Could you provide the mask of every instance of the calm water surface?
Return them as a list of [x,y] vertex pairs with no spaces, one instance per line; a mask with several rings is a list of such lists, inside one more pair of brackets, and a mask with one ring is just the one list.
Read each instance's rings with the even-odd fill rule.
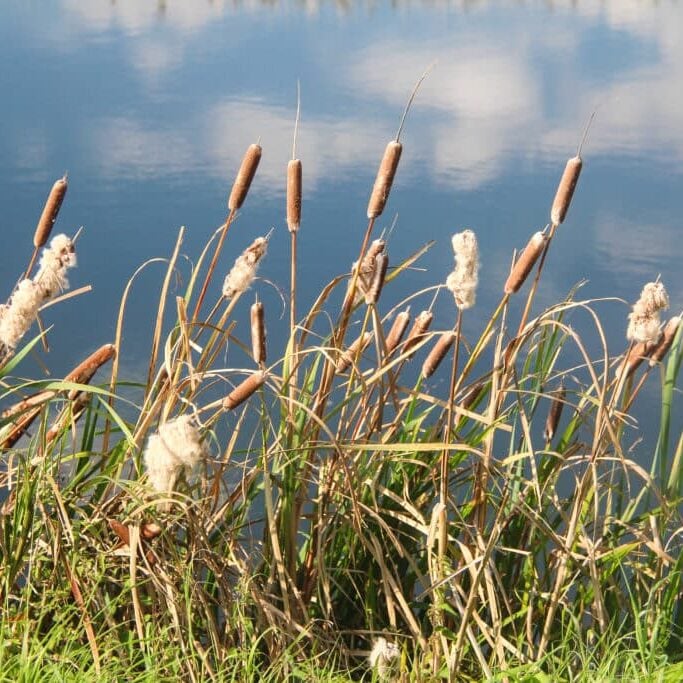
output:
[[[661,274],[676,313],[683,308],[683,279],[680,275],[683,203],[683,5],[672,1],[535,2],[343,1],[259,2],[100,0],[16,1],[3,2],[0,12],[0,185],[1,225],[5,255],[0,284],[7,295],[30,254],[32,232],[51,182],[68,169],[71,186],[57,225],[68,232],[85,225],[72,286],[92,284],[93,292],[46,312],[52,350],[45,362],[58,376],[98,345],[113,338],[118,302],[127,279],[143,260],[170,254],[179,226],[188,227],[183,251],[194,259],[210,233],[224,219],[227,194],[245,147],[260,137],[265,153],[242,216],[229,235],[222,270],[256,236],[276,227],[262,275],[277,286],[260,283],[257,290],[273,316],[283,308],[276,287],[287,289],[289,257],[283,202],[283,172],[291,151],[297,80],[301,82],[302,116],[297,154],[304,163],[305,200],[300,242],[300,278],[302,311],[332,275],[348,270],[364,230],[367,198],[385,143],[394,136],[403,106],[417,77],[432,60],[439,60],[419,93],[403,133],[404,155],[381,229],[397,218],[389,246],[394,263],[432,238],[438,243],[392,291],[392,299],[443,280],[453,266],[449,235],[468,226],[478,233],[483,262],[479,303],[466,320],[465,333],[475,336],[499,298],[513,251],[545,225],[555,188],[566,159],[573,155],[590,112],[598,110],[584,153],[585,167],[570,214],[551,250],[538,304],[552,304],[585,278],[582,297],[618,297],[632,303],[645,283]],[[136,377],[145,367],[162,267],[154,264],[140,277],[129,308],[122,354],[124,376]],[[598,305],[613,354],[623,349],[627,307],[622,302]],[[658,418],[656,401],[642,401],[640,418],[650,436]],[[452,324],[453,304],[444,295],[436,304],[437,322],[444,328]],[[652,377],[645,396],[658,396],[657,377]],[[245,366],[246,357],[228,356],[229,366]],[[595,354],[599,348],[590,334],[586,340]]]

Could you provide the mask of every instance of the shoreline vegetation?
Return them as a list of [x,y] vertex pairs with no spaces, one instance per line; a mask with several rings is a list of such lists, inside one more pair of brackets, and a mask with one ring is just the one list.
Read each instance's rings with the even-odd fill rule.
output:
[[[297,241],[307,228],[302,209],[305,161],[296,158],[296,139],[283,177],[287,190],[286,221],[291,237],[291,278],[288,284],[289,332],[283,349],[271,348],[267,333],[270,312],[259,297],[258,270],[267,271],[269,233],[254,240],[244,251],[225,257],[265,150],[250,144],[229,195],[227,219],[211,236],[186,279],[179,278],[183,228],[168,258],[158,300],[146,379],[119,377],[119,352],[134,275],[125,286],[115,336],[60,380],[21,379],[21,362],[47,339],[41,311],[88,288],[69,291],[66,271],[76,265],[76,237],[51,233],[67,191],[67,177],[54,183],[38,225],[28,266],[0,311],[0,446],[3,451],[0,479],[0,680],[241,681],[245,680],[504,681],[682,680],[683,435],[671,419],[683,349],[681,316],[661,317],[670,304],[663,282],[647,282],[624,325],[628,338],[612,338],[601,325],[594,300],[580,300],[576,291],[542,311],[533,303],[546,278],[545,257],[564,227],[582,168],[581,148],[565,165],[546,225],[515,256],[494,312],[476,311],[482,322],[479,338],[464,339],[461,321],[474,310],[480,269],[476,229],[453,235],[454,269],[434,276],[434,285],[401,301],[393,301],[391,282],[420,259],[428,244],[400,263],[391,263],[390,237],[376,234],[375,224],[385,211],[403,151],[400,136],[418,81],[394,139],[387,144],[370,196],[358,260],[322,288],[309,311],[297,310]],[[646,465],[633,459],[634,408],[645,382],[661,382],[661,421],[657,446]],[[433,329],[433,302],[440,293],[453,301],[450,329]],[[239,370],[222,367],[228,344],[251,355],[251,367]],[[255,298],[246,321],[235,307],[241,297]],[[218,300],[211,285],[225,272]],[[59,324],[58,308],[44,314]]]

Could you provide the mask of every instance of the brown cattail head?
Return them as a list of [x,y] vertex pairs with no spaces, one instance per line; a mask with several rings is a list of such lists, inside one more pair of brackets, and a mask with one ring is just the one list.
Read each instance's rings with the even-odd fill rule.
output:
[[236,177],[228,201],[228,207],[230,211],[240,209],[246,197],[260,161],[262,150],[261,146],[257,144],[251,144],[247,149]]
[[375,268],[370,286],[365,295],[365,301],[367,305],[376,304],[380,296],[388,267],[388,256],[384,253],[380,253],[375,258]]
[[151,540],[159,536],[162,532],[162,528],[157,524],[153,522],[143,522],[140,526],[140,534],[143,539],[147,540]]
[[546,441],[550,442],[555,434],[563,409],[566,392],[564,388],[560,387],[555,394],[548,413],[544,433]]
[[293,159],[289,161],[287,169],[287,224],[290,232],[297,232],[300,226],[301,214],[302,192],[302,165],[300,159]]
[[223,399],[223,409],[228,410],[236,408],[250,397],[265,383],[266,377],[266,372],[262,370],[257,370],[235,387],[231,393]]
[[469,410],[481,394],[484,387],[484,382],[478,382],[474,385],[469,387],[464,393],[460,401],[461,407],[465,410]]
[[254,361],[260,366],[266,362],[266,334],[264,318],[264,310],[262,302],[256,302],[251,306],[250,315],[252,349]]
[[68,186],[67,176],[65,174],[62,178],[57,180],[53,185],[47,199],[35,231],[33,241],[34,247],[38,248],[44,246],[48,239],[66,193]]
[[630,377],[640,365],[650,354],[655,346],[644,342],[633,343],[624,361],[622,366],[617,374],[624,372],[626,377]]
[[377,174],[368,205],[367,211],[367,215],[369,219],[375,218],[382,214],[391,189],[402,151],[402,144],[394,139],[388,143]]
[[661,337],[659,341],[652,351],[649,362],[650,366],[654,366],[657,362],[661,362],[671,347],[681,322],[681,316],[674,316],[669,320],[665,326]]
[[575,156],[567,161],[566,165],[557,190],[551,209],[551,223],[555,225],[560,225],[564,220],[572,199],[573,194],[582,168],[582,161],[579,156]]
[[542,232],[536,232],[528,243],[524,250],[515,263],[513,268],[504,286],[504,293],[509,294],[516,293],[522,286],[542,252],[547,242],[547,236]]
[[114,344],[105,344],[95,351],[77,366],[65,377],[65,381],[81,384],[86,384],[94,375],[97,370],[104,364],[116,356],[116,350]]
[[355,287],[353,299],[353,305],[358,304],[364,297],[367,302],[369,293],[376,275],[378,267],[377,257],[384,252],[387,243],[381,239],[375,239],[369,246],[365,254],[360,262],[360,268],[357,261],[352,264],[352,276],[349,282],[346,296],[349,297],[355,280]]
[[371,341],[372,337],[372,332],[365,332],[363,335],[359,336],[339,358],[336,365],[336,369],[338,373],[345,372],[358,355],[362,353]]
[[[405,342],[403,350],[404,353],[408,352],[416,346],[420,342],[427,331],[433,319],[433,314],[429,311],[422,311],[416,318]],[[414,352],[409,354],[407,358],[411,358]]]
[[446,355],[456,339],[456,332],[449,331],[442,334],[429,353],[422,366],[422,375],[426,378],[430,377],[436,370]]
[[387,356],[391,355],[400,342],[406,330],[410,320],[409,308],[397,314],[389,331],[385,339]]

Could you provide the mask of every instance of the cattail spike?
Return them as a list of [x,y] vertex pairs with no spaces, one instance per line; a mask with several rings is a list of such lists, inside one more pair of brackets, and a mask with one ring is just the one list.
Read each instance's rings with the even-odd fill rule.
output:
[[484,387],[484,382],[479,382],[474,385],[468,388],[468,390],[464,393],[460,403],[461,407],[465,410],[469,410],[475,402],[479,397]]
[[264,318],[264,310],[262,302],[255,302],[251,307],[250,313],[252,349],[254,360],[261,367],[266,361],[266,334]]
[[47,199],[35,231],[33,239],[34,248],[40,248],[46,244],[53,226],[56,221],[59,211],[68,188],[68,182],[66,174],[62,178],[57,180],[53,185]]
[[409,308],[397,314],[387,335],[385,340],[386,344],[386,350],[387,358],[394,351],[400,342],[405,332],[410,321],[410,317]]
[[266,377],[265,371],[260,370],[253,373],[239,384],[228,396],[223,399],[223,409],[228,410],[236,408],[250,397],[265,383]]
[[566,393],[564,387],[560,387],[560,389],[555,393],[555,397],[552,402],[548,413],[544,433],[547,442],[550,442],[555,434],[557,429],[564,405],[564,401]]
[[300,226],[301,216],[302,188],[302,162],[298,159],[293,159],[289,161],[287,169],[287,224],[290,232],[297,232]]
[[386,205],[399,162],[402,150],[402,144],[394,139],[388,143],[377,174],[368,205],[367,212],[368,219],[373,219],[381,215]]
[[376,304],[379,299],[385,279],[388,267],[388,256],[384,253],[380,253],[375,258],[375,269],[372,281],[368,290],[365,296],[365,301],[367,305]]
[[363,352],[370,342],[372,338],[372,332],[365,332],[363,335],[359,336],[339,358],[336,365],[336,369],[338,373],[342,373],[346,371],[357,356]]
[[416,318],[404,344],[403,352],[408,354],[408,358],[412,358],[414,351],[412,353],[408,353],[420,342],[427,331],[433,319],[433,314],[429,311],[422,311]]
[[516,261],[512,270],[504,286],[504,293],[509,294],[515,293],[521,288],[542,252],[547,242],[547,236],[542,232],[536,232],[532,237],[523,251]]
[[428,378],[435,372],[455,341],[457,334],[451,330],[442,334],[429,353],[422,366],[422,373],[423,377]]
[[[79,384],[88,384],[99,368],[110,360],[116,356],[116,347],[112,344],[105,344],[95,351],[77,366],[64,378],[66,382],[71,382]],[[79,392],[76,390],[69,391],[69,398],[73,400]]]
[[623,362],[623,366],[621,366],[617,376],[623,372],[624,372],[626,377],[630,377],[640,365],[650,354],[654,347],[653,345],[645,342],[639,342],[633,344]]
[[681,316],[674,316],[669,320],[664,328],[662,335],[659,341],[652,351],[649,363],[653,367],[657,362],[661,362],[671,347],[681,322]]
[[576,156],[568,160],[559,184],[551,209],[551,224],[558,226],[564,221],[572,199],[575,188],[577,184],[582,167],[582,161],[580,157]]
[[251,144],[248,148],[245,154],[233,185],[228,202],[228,208],[232,211],[239,209],[245,200],[254,177],[261,158],[262,150],[261,146],[257,144]]

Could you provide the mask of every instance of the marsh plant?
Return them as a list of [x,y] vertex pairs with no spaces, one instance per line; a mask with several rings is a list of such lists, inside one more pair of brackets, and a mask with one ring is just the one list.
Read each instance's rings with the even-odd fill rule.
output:
[[[670,422],[674,390],[682,355],[680,317],[660,319],[669,302],[663,282],[647,283],[624,324],[629,339],[603,330],[594,301],[578,299],[578,290],[543,311],[532,304],[546,277],[545,260],[568,214],[582,164],[579,154],[568,162],[546,224],[514,259],[495,311],[486,313],[475,301],[480,268],[476,230],[457,230],[452,240],[455,262],[453,273],[429,273],[434,285],[399,302],[391,286],[431,245],[416,245],[413,256],[391,263],[389,237],[375,235],[375,224],[385,211],[403,150],[400,131],[386,148],[370,198],[357,261],[320,289],[309,311],[297,312],[297,240],[307,237],[301,202],[305,162],[293,156],[282,174],[292,251],[288,334],[278,349],[265,332],[275,313],[264,304],[268,238],[241,235],[237,210],[246,215],[262,149],[251,144],[230,193],[227,216],[176,289],[183,230],[171,250],[157,302],[148,302],[154,326],[146,379],[133,384],[118,372],[126,306],[135,280],[125,286],[115,336],[62,380],[20,380],[22,362],[45,337],[37,320],[67,287],[66,271],[75,264],[74,239],[58,234],[45,249],[67,182],[49,195],[29,266],[0,310],[2,401],[1,445],[0,586],[2,638],[0,668],[13,678],[23,672],[57,670],[60,676],[136,680],[317,680],[344,676],[367,680],[590,680],[591,672],[628,678],[675,671],[683,612],[681,577],[683,438]],[[661,425],[656,450],[637,462],[629,448],[634,432],[633,412],[645,381],[661,383]],[[453,324],[434,330],[433,304],[442,294]],[[479,337],[464,339],[461,319],[477,311]],[[244,297],[255,302],[245,320],[236,304]],[[39,248],[43,253],[35,277],[30,274]],[[59,326],[59,306],[46,313]]]

